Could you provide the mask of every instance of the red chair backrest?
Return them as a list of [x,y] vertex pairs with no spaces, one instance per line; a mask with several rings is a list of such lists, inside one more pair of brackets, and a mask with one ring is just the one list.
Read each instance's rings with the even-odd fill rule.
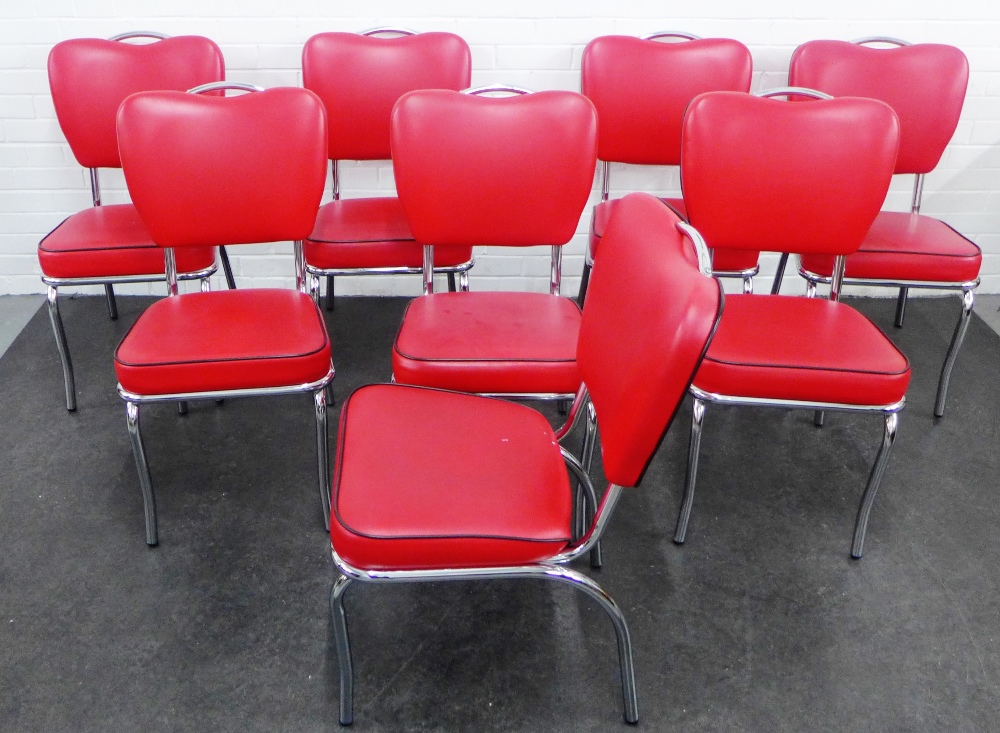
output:
[[596,106],[600,122],[598,156],[601,160],[637,164],[678,165],[680,158],[681,123],[686,105],[698,94],[709,91],[750,91],[752,60],[749,49],[738,41],[727,39],[699,39],[668,43],[627,36],[603,36],[590,41],[584,51],[582,61],[582,91]]
[[413,91],[400,99],[392,113],[392,154],[397,192],[416,240],[423,244],[505,245],[513,246],[566,244],[575,232],[592,187],[596,162],[597,114],[589,99],[575,92],[551,91],[501,98],[470,95],[441,90]]
[[156,244],[168,247],[251,243],[304,239],[311,233],[324,188],[327,160],[326,111],[316,94],[302,88],[277,88],[225,98],[176,92],[147,92],[134,95],[124,101],[118,113],[118,133],[124,174],[132,200]]
[[368,36],[350,33],[331,32],[314,35],[305,43],[302,59],[304,86],[318,94],[329,112],[329,155],[331,159],[377,160],[390,158],[390,117],[394,104],[406,92],[419,89],[448,89],[458,91],[470,86],[471,70],[471,52],[466,42],[454,33],[432,32],[396,37]]
[[137,44],[91,38],[67,40],[55,45],[48,56],[48,73],[53,102],[60,126],[78,162],[88,168],[121,167],[115,128],[116,114],[122,101],[133,93],[151,90],[169,90],[184,91],[199,85],[224,79],[224,61],[219,47],[211,40],[198,36],[180,36],[149,43]]
[[969,68],[965,54],[957,48],[937,43],[888,48],[875,48],[842,41],[812,41],[799,46],[793,54],[790,66],[790,84],[815,89],[836,96],[857,96],[878,99],[890,105],[898,115],[900,126],[900,144],[896,167],[896,173],[927,173],[937,165],[958,124],[968,84]]
[[899,140],[899,122],[889,105],[872,99],[854,98],[790,102],[731,92],[711,92],[695,98],[685,114],[682,140],[681,183],[690,223],[701,232],[710,247],[805,253],[848,254],[857,250],[878,213],[890,184]]
[[591,395],[600,425],[603,466],[608,480],[623,487],[637,485],[661,441],[689,387],[722,312],[723,295],[718,281],[700,272],[693,245],[675,227],[679,219],[669,207],[648,193],[633,193],[621,200],[608,226],[598,252],[584,310],[577,351],[580,374]]

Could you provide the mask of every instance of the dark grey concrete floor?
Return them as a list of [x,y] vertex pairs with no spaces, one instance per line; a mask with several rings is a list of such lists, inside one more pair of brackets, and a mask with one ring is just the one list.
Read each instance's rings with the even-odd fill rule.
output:
[[[847,557],[856,508],[880,435],[879,418],[829,413],[824,429],[813,428],[810,413],[709,407],[698,488],[688,543],[678,548],[670,540],[681,493],[689,416],[682,411],[639,490],[627,492],[605,541],[605,567],[593,574],[622,606],[634,637],[641,726],[651,731],[986,731],[1000,728],[1000,387],[1000,337],[975,318],[956,368],[946,418],[931,417],[937,374],[959,306],[957,299],[913,299],[904,330],[891,329],[893,300],[852,300],[886,329],[912,361],[914,376],[894,455],[870,523],[865,558],[854,562]],[[121,320],[109,322],[102,297],[66,299],[62,306],[77,373],[79,411],[65,413],[59,361],[43,308],[0,360],[0,729],[7,731],[316,731],[337,729],[337,670],[326,612],[333,572],[316,494],[310,401],[306,397],[238,400],[194,405],[183,419],[168,405],[145,410],[144,429],[160,512],[160,547],[145,547],[140,494],[111,363],[114,346],[150,299],[120,298]],[[351,588],[346,601],[355,653],[357,730],[602,731],[623,729],[614,634],[595,603],[566,587],[525,581]],[[388,378],[390,346],[405,300],[342,298],[328,320],[334,341],[338,403],[355,386]]]

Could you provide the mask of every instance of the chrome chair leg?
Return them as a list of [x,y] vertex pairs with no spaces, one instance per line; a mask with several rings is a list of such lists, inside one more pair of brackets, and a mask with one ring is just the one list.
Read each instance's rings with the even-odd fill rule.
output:
[[[334,275],[327,275],[327,291],[325,304],[327,311],[334,311],[334,294],[335,292]],[[314,297],[318,304],[319,300],[318,289],[317,287],[317,293]]]
[[447,278],[448,288],[449,292],[456,292],[457,289],[456,284],[455,272],[447,272]]
[[[589,399],[587,405],[587,410],[584,443],[581,450],[581,462],[588,475],[591,473],[594,453],[597,442],[597,432],[596,411]],[[598,541],[590,551],[590,561],[591,567],[596,569],[602,567],[603,561],[602,541]],[[586,523],[581,526],[581,534],[592,521],[593,516],[597,510],[596,496],[590,505],[588,515],[584,518]]]
[[211,292],[211,281],[209,277],[201,278],[200,285],[200,292]]
[[107,283],[104,285],[110,320],[118,320],[118,313],[116,299],[112,283]]
[[814,418],[813,422],[816,427],[823,427],[825,419],[825,411],[821,410],[815,410],[814,413]]
[[341,725],[350,725],[353,721],[353,669],[346,616],[343,604],[343,595],[353,580],[344,575],[340,575],[332,587],[330,597],[330,611],[333,628],[339,668],[340,706],[339,718]]
[[817,295],[817,287],[816,282],[808,281],[806,287],[806,297],[815,298]]
[[949,347],[939,380],[934,411],[935,417],[943,417],[948,388],[953,367],[960,347],[963,341],[970,322],[974,303],[974,294],[972,289],[964,290],[962,298],[963,303],[962,310]]
[[898,413],[885,414],[885,425],[883,439],[870,473],[867,485],[859,508],[855,526],[851,552],[853,558],[858,559],[862,557],[865,537],[868,522],[872,507],[884,473],[888,464],[891,449],[895,439],[898,422]]
[[156,509],[150,474],[140,430],[139,419],[139,404],[134,402],[126,402],[127,420],[128,431],[139,477],[140,487],[143,498],[146,528],[146,541],[148,546],[154,546],[158,544]]
[[629,630],[624,617],[615,601],[595,581],[567,567],[551,567],[546,569],[543,577],[570,585],[595,599],[610,618],[615,630],[618,647],[625,721],[633,724],[638,722],[638,712],[632,648]]
[[75,389],[75,380],[68,346],[57,300],[57,288],[50,284],[47,289],[47,301],[49,317],[55,337],[63,372],[66,397],[66,409],[71,412],[76,410],[77,405]]
[[743,293],[746,295],[753,295],[753,276],[745,276],[742,278],[743,284]]
[[469,292],[470,289],[468,272],[464,271],[460,273],[459,283],[459,287],[462,292]]
[[225,278],[229,289],[236,289],[236,285],[231,265],[226,248],[223,246],[219,246],[219,252],[223,267]]
[[[319,276],[311,274],[307,275],[307,289],[318,309],[320,306],[321,291],[320,284],[321,282]],[[328,291],[327,301],[328,305],[328,310],[333,310],[329,305],[331,298]]]
[[700,447],[706,405],[702,400],[694,399],[686,476],[682,504],[677,521],[673,541],[677,544],[684,543],[693,505]]
[[900,287],[898,293],[896,311],[894,324],[896,328],[901,328],[904,324],[905,310],[907,302],[908,292],[908,287]]
[[778,294],[781,286],[788,259],[788,253],[781,253],[777,267],[771,291],[771,294]]
[[592,266],[586,263],[585,262],[577,297],[577,303],[582,308],[584,304],[589,284]]
[[329,532],[331,490],[331,475],[329,465],[329,440],[327,414],[327,387],[325,386],[313,392],[315,412],[319,486],[324,525]]

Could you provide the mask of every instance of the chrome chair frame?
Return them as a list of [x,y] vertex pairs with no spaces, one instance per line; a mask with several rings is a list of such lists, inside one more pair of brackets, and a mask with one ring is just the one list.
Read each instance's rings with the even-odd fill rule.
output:
[[[279,387],[221,390],[171,394],[141,395],[127,391],[119,383],[116,390],[126,403],[127,427],[139,478],[144,508],[147,546],[158,545],[157,517],[152,481],[140,428],[140,405],[163,402],[177,402],[182,413],[186,411],[186,402],[197,400],[223,401],[227,398],[312,393],[316,423],[316,438],[319,487],[324,525],[329,530],[331,479],[331,472],[329,459],[328,402],[332,401],[330,386],[335,376],[333,363],[323,378],[315,382]],[[227,82],[214,82],[193,88],[187,92],[193,94],[224,90],[233,90],[249,92],[263,91],[261,87],[245,83]],[[164,247],[166,277],[169,297],[179,296],[175,248]],[[297,276],[296,288],[305,294],[304,280]],[[300,254],[302,245],[301,241],[295,241],[295,251]],[[203,280],[203,291],[208,291],[207,280]]]
[[[760,270],[759,265],[744,270],[724,271],[713,271],[713,276],[721,278],[738,278],[742,280],[744,294],[753,294],[753,277],[757,275]],[[589,241],[585,254],[584,272],[581,277],[581,283],[577,299],[581,306],[584,301],[590,276],[594,263]],[[641,36],[641,40],[657,40],[663,38],[672,38],[686,40],[700,40],[701,36],[684,31],[664,30]],[[602,186],[600,203],[604,203],[610,200],[610,161],[600,161]]]
[[[974,304],[974,293],[981,279],[963,282],[946,282],[916,281],[901,279],[886,279],[880,280],[844,277],[843,284],[851,285],[898,288],[894,326],[899,329],[904,325],[905,309],[910,289],[945,290],[961,292],[962,306],[940,373],[935,401],[934,414],[937,418],[943,417],[951,374],[970,322]],[[825,277],[804,269],[800,262],[797,273],[807,281],[807,296],[814,298],[818,284],[830,285],[832,277]],[[903,47],[912,45],[909,41],[887,36],[870,36],[856,39],[850,42],[858,45],[883,44]],[[920,214],[925,174],[915,174],[910,210],[910,214]],[[779,261],[772,293],[778,293],[788,257],[786,252]]]
[[[326,309],[331,312],[334,308],[334,288],[335,276],[395,275],[400,274],[420,275],[423,268],[409,267],[336,268],[320,268],[305,264],[303,259],[303,276],[308,277],[309,291],[315,302],[319,303],[320,295],[320,278],[325,276],[327,284]],[[458,287],[464,291],[468,291],[468,272],[476,262],[474,256],[460,265],[435,267],[435,273],[447,274],[449,290],[456,291],[456,273],[459,277]],[[403,36],[416,35],[417,31],[402,27],[382,26],[361,31],[358,35],[369,36],[386,35]],[[331,173],[332,199],[336,201],[340,200],[339,160],[331,160]]]
[[[355,581],[375,583],[393,583],[520,578],[545,579],[568,584],[593,598],[611,619],[617,640],[625,719],[629,724],[638,722],[638,711],[631,640],[627,624],[619,606],[598,584],[586,576],[563,565],[592,550],[603,534],[622,492],[621,487],[610,483],[587,533],[551,560],[533,565],[505,567],[400,571],[364,570],[352,567],[332,551],[333,561],[340,574],[333,584],[330,595],[330,611],[339,666],[340,722],[344,726],[353,722],[353,695],[354,681],[351,649],[343,600],[345,592]],[[568,467],[580,483],[589,486],[589,493],[593,495],[593,488],[584,468],[567,453],[562,451]]]

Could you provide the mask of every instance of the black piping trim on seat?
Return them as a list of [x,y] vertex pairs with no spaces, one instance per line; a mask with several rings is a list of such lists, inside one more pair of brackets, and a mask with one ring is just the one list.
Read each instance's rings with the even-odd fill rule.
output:
[[509,404],[514,404],[498,398],[492,398],[447,390],[417,386],[403,385],[368,384],[355,389],[344,402],[339,423],[338,437],[338,448],[336,460],[336,472],[333,478],[333,488],[332,507],[338,522],[342,527],[356,536],[383,541],[396,540],[428,540],[475,539],[526,542],[542,544],[567,544],[573,540],[569,537],[550,539],[529,538],[501,535],[460,534],[448,535],[401,535],[389,536],[375,535],[359,531],[344,521],[339,509],[339,494],[341,474],[343,467],[343,458],[346,442],[347,412],[351,401],[358,392],[370,387],[390,387],[394,389],[407,389],[458,394],[475,399],[493,399]]
[[735,367],[760,368],[829,372],[865,374],[889,376],[899,376],[911,370],[906,356],[899,352],[906,362],[906,369],[898,372],[878,371],[862,369],[850,369],[834,367],[820,367],[797,365],[765,364],[761,363],[724,360],[706,355],[704,360]]
[[62,221],[41,239],[37,248],[42,251],[54,254],[71,254],[79,252],[102,251],[123,251],[129,249],[141,250],[154,249],[160,249],[160,247],[153,242],[135,245],[130,245],[127,247],[99,247],[75,248],[71,250],[66,250],[48,249],[43,246],[46,240],[60,228],[76,214],[73,214]]

